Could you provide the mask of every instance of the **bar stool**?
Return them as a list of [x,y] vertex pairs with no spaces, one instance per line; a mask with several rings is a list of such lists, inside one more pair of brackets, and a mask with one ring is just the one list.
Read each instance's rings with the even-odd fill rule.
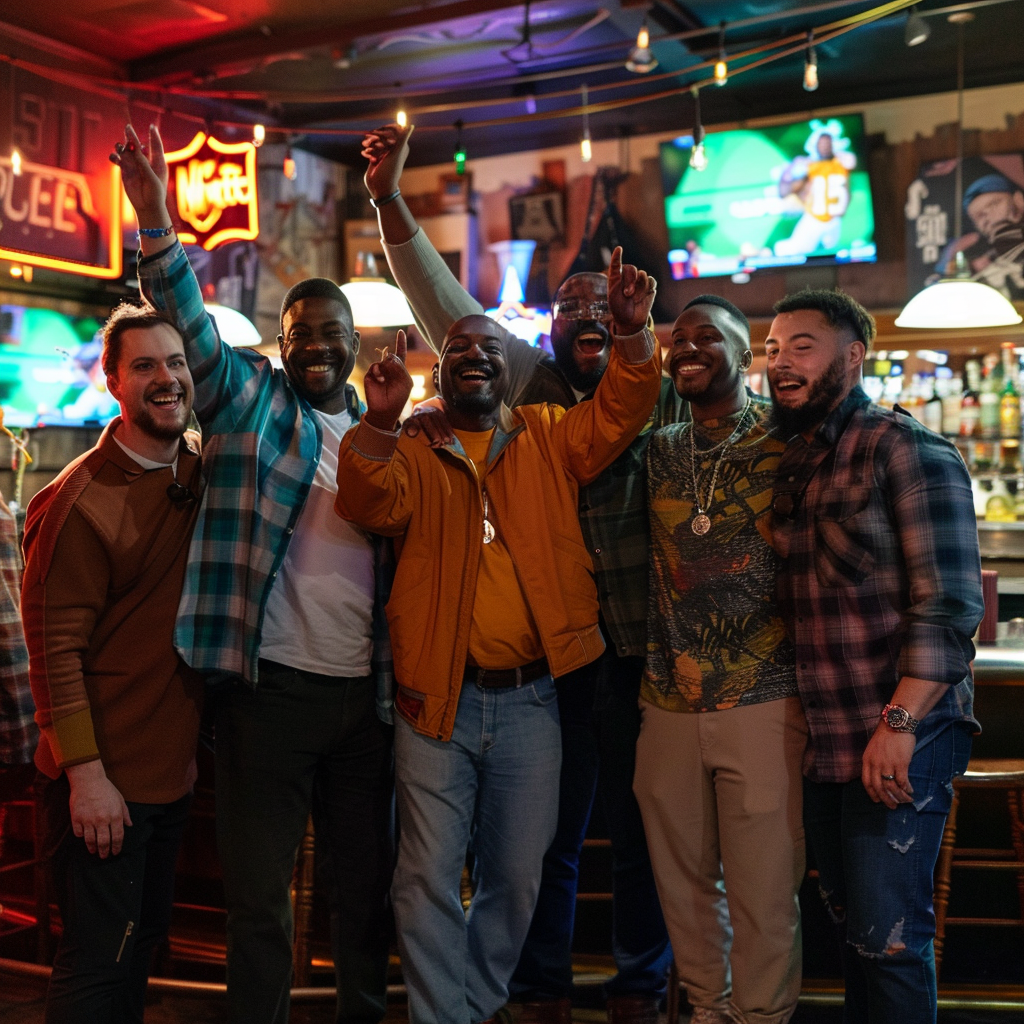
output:
[[[954,795],[944,832],[936,869],[934,896],[936,935],[934,945],[937,977],[941,967],[946,927],[955,924],[1016,926],[1024,924],[1024,804],[1024,759],[972,759],[964,775],[954,780]],[[1016,918],[948,917],[947,913],[953,867],[972,869],[1012,870],[1016,873],[1021,905],[1021,916]],[[1009,815],[1012,849],[973,849],[956,847],[957,816],[961,792],[971,789],[1001,789],[1006,792]]]

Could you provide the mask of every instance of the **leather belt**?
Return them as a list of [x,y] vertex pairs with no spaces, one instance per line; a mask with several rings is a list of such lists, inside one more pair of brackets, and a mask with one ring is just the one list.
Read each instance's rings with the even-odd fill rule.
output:
[[518,687],[549,674],[550,671],[546,656],[516,668],[500,670],[488,670],[467,663],[464,678],[483,688],[505,688]]

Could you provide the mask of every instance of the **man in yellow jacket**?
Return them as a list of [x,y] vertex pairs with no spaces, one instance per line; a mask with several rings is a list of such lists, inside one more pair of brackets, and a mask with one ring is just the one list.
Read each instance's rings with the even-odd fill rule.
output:
[[[401,836],[392,894],[413,1024],[475,1024],[489,1019],[507,1001],[507,989],[537,900],[543,854],[555,834],[561,739],[553,679],[592,661],[603,651],[592,565],[579,528],[577,493],[620,454],[646,422],[660,389],[660,350],[646,323],[656,288],[653,278],[622,262],[617,249],[609,269],[609,304],[615,320],[615,349],[594,398],[568,411],[549,404],[508,409],[503,403],[508,384],[504,328],[477,314],[457,321],[447,333],[434,376],[457,441],[435,450],[422,432],[413,438],[393,429],[413,385],[404,365],[405,335],[399,334],[398,353],[372,365],[365,379],[367,414],[344,438],[339,455],[337,512],[368,530],[395,537],[399,561],[388,612],[396,674],[396,780]],[[467,916],[460,903],[460,872],[472,844],[476,890]]]

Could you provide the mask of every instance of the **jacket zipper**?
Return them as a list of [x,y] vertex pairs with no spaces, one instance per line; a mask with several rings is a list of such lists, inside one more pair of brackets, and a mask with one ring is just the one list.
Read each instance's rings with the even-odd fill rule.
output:
[[132,934],[134,923],[133,921],[128,921],[127,925],[115,962],[119,963],[123,954],[128,937]]

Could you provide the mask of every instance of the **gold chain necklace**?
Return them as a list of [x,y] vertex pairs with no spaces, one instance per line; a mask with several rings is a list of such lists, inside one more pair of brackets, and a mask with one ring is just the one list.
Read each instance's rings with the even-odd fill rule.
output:
[[701,454],[706,455],[720,448],[719,454],[714,466],[706,502],[702,504],[699,496],[696,469],[696,458],[697,452],[694,436],[695,432],[693,419],[690,428],[691,477],[694,496],[694,504],[697,512],[691,523],[691,531],[698,536],[703,536],[708,533],[711,527],[711,520],[707,513],[710,509],[713,499],[715,486],[720,467],[731,445],[740,435],[747,413],[752,405],[749,396],[734,430],[724,441]]

